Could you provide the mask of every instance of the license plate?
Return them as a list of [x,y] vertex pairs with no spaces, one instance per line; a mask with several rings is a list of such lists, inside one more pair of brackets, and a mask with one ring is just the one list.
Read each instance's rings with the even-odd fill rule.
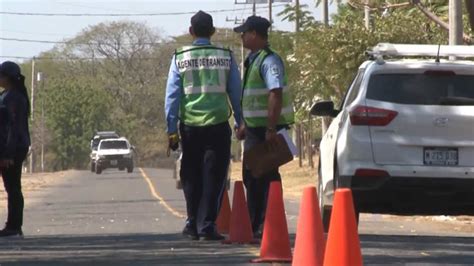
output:
[[458,149],[456,148],[424,148],[424,164],[426,165],[441,166],[454,166],[458,165]]
[[116,160],[111,160],[110,164],[113,166],[116,166],[118,163],[118,161]]

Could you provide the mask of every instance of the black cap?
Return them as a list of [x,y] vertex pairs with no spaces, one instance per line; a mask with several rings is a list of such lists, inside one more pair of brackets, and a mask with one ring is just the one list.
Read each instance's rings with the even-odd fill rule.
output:
[[249,16],[243,25],[234,28],[234,32],[241,33],[249,31],[255,31],[259,34],[265,36],[269,35],[268,34],[268,30],[271,25],[271,23],[265,18],[258,16]]
[[213,21],[212,16],[209,14],[202,11],[198,11],[195,15],[192,16],[191,21],[191,26],[193,27],[194,31],[210,31],[214,30]]
[[1,64],[0,65],[0,74],[4,76],[6,76],[13,79],[18,79],[21,75],[21,70],[18,64],[15,63],[10,61],[6,61]]

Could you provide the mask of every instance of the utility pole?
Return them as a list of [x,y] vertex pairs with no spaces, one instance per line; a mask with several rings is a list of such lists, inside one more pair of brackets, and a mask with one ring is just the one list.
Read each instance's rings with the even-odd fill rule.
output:
[[371,26],[370,28],[370,11],[369,0],[367,0],[365,1],[364,14],[364,18],[365,26],[367,30],[370,30]]
[[325,26],[328,26],[329,24],[329,0],[323,0],[323,22]]
[[41,102],[41,125],[40,132],[41,138],[40,136],[41,141],[40,146],[41,144],[41,153],[40,157],[41,163],[41,172],[44,172],[44,144],[45,140],[44,135],[44,96],[45,98],[44,89],[44,85],[45,81],[44,79],[44,75],[42,72],[38,72],[37,75],[37,81],[41,84],[39,92],[39,94]]
[[[241,73],[241,77],[243,80],[244,72],[244,68],[245,56],[245,52],[242,40],[241,42],[241,62],[240,67]],[[234,24],[239,25],[243,24],[245,21],[242,19],[238,19],[237,17],[233,19],[226,18],[226,21],[229,22],[234,22]]]
[[462,9],[462,1],[458,0],[450,0],[449,3],[449,44],[452,45],[461,45],[463,41],[463,32]]
[[[241,42],[241,62],[240,66],[241,78],[242,81],[244,78],[245,69],[244,71],[245,56],[245,51],[242,39]],[[237,152],[238,154],[239,160],[242,160],[243,158],[244,143],[242,140],[240,143],[240,148]],[[239,25],[244,23],[245,21],[242,19],[238,19],[237,17],[234,19],[230,19],[226,18],[226,21],[231,22],[232,22],[233,20],[234,24]]]
[[[458,0],[450,0],[449,3],[449,45],[461,45],[463,42],[463,32],[462,9],[462,1]],[[456,57],[452,56],[451,55],[450,60],[456,60]]]
[[[34,127],[34,117],[35,97],[35,57],[33,57],[32,62],[31,82],[31,123],[33,129]],[[34,173],[34,137],[31,138],[30,157],[30,173]],[[34,136],[33,133],[32,136]]]
[[296,17],[295,20],[295,32],[299,32],[300,28],[300,2],[299,0],[295,0]]
[[272,16],[272,6],[273,0],[268,0],[269,8],[269,20],[271,24],[269,30],[271,33],[272,29],[272,23],[273,25]]
[[256,14],[256,0],[253,0],[252,13],[255,17]]

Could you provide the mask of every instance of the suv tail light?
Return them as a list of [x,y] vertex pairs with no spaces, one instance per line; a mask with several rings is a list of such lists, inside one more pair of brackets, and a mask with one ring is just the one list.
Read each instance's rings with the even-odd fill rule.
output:
[[456,73],[454,71],[444,70],[428,70],[424,72],[425,75],[438,76],[456,76]]
[[357,169],[355,172],[354,176],[359,177],[390,177],[389,173],[387,171],[376,169]]
[[356,106],[353,110],[349,112],[350,116],[351,125],[381,126],[385,126],[389,124],[399,113],[395,111],[365,106]]

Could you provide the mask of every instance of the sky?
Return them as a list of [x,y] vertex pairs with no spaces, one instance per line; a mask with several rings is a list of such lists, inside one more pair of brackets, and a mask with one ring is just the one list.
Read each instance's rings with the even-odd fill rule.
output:
[[[235,0],[120,0],[100,0],[96,1],[88,0],[0,0],[0,12],[67,13],[98,13],[102,14],[145,13],[188,12],[219,10],[229,10],[224,12],[213,12],[214,23],[216,27],[224,27],[229,28],[234,27],[234,23],[226,20],[236,18],[241,19],[250,16],[253,8],[250,4],[234,4]],[[73,37],[86,27],[107,21],[130,20],[144,22],[151,27],[159,30],[167,37],[180,35],[187,32],[191,14],[166,16],[113,17],[86,17],[38,16],[24,16],[0,14],[0,36],[4,38],[11,38],[56,41],[61,41]],[[0,40],[0,62],[12,58],[8,56],[33,57],[54,47],[54,44],[31,43],[14,41]],[[275,15],[282,10],[282,3],[276,3],[273,9],[274,25],[277,29],[289,31],[294,30],[294,24],[287,22],[283,22]],[[300,0],[300,4],[307,4],[317,20],[321,19],[322,10],[315,7],[314,0]],[[257,14],[268,18],[268,5],[258,5]],[[330,13],[337,12],[337,6],[330,5]],[[245,2],[245,0],[238,0],[238,2]]]

